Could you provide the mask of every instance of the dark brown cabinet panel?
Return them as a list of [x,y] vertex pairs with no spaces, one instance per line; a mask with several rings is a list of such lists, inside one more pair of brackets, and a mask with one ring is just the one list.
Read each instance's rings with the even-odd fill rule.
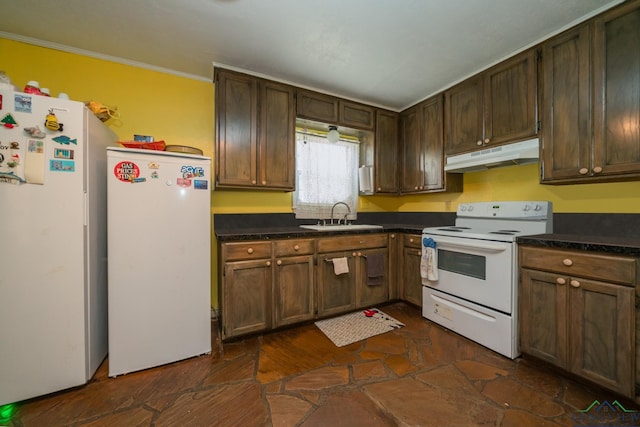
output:
[[399,142],[398,144],[399,130],[399,117],[398,113],[391,112],[382,110],[378,110],[376,116],[376,127],[374,156],[375,160],[374,171],[375,193],[385,194],[397,194],[399,190],[398,185],[399,170],[398,166]]
[[304,90],[297,90],[296,116],[303,118],[318,121],[329,124],[338,124],[338,99],[332,96]]
[[258,100],[258,84],[255,78],[241,74],[218,71],[216,81],[216,186],[248,186],[257,184],[257,167],[258,115],[257,110]]
[[294,171],[295,153],[295,90],[289,86],[243,74],[216,68],[216,186],[222,188],[237,188],[293,190],[295,181]]
[[405,234],[403,237],[403,245],[402,253],[400,282],[402,299],[415,305],[421,307],[423,294],[422,289],[422,281],[420,273],[421,253],[421,235],[411,235]]
[[635,288],[637,284],[638,262],[636,258],[567,250],[521,246],[519,250],[520,276],[519,312],[520,326],[520,343],[522,352],[539,358],[626,396],[635,397],[636,381],[640,381],[636,366],[636,325]]
[[305,255],[294,257],[277,257],[274,264],[274,287],[275,327],[283,326],[308,320],[313,318],[315,313],[314,278],[314,255]]
[[543,164],[542,181],[580,177],[580,171],[582,167],[590,164],[591,114],[590,89],[590,26],[586,25],[560,36],[545,44],[542,52],[543,78],[542,127],[542,160]]
[[[318,307],[318,315],[323,317],[346,312],[353,310],[356,306],[356,285],[357,281],[356,262],[356,256],[351,253],[343,252],[333,252],[333,253],[318,254],[317,279],[318,297],[317,301]],[[334,269],[333,259],[346,257],[348,265],[349,272],[337,275],[335,274]]]
[[543,80],[544,92],[542,133],[543,137],[542,168],[542,183],[565,184],[640,179],[640,54],[640,0],[628,2],[597,17],[586,24],[555,37],[543,45]]
[[[379,248],[360,251],[357,252],[357,268],[358,282],[356,288],[356,304],[357,308],[368,307],[386,302],[389,296],[389,257],[387,248]],[[383,276],[375,281],[375,285],[371,283],[368,276],[367,265],[369,258],[379,255],[383,261]]]
[[420,103],[401,113],[402,166],[400,182],[400,192],[404,194],[413,193],[448,191],[462,191],[462,174],[444,174],[443,110],[443,96],[438,95]]
[[445,92],[445,151],[448,155],[474,151],[485,147],[501,145],[537,136],[537,50],[529,50],[513,57],[497,65],[478,75],[468,79]]

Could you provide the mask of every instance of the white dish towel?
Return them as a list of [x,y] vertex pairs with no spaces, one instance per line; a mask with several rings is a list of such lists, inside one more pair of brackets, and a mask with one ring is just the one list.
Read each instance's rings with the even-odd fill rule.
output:
[[430,238],[423,238],[423,248],[421,260],[420,269],[421,277],[430,281],[438,281],[438,274],[436,242]]
[[332,260],[334,267],[334,274],[337,275],[344,274],[349,272],[349,268],[347,259],[346,257],[342,257],[340,258],[333,258]]

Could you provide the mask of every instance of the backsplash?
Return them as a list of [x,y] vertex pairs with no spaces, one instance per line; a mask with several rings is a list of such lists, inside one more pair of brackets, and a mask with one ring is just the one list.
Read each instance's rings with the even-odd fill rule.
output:
[[[606,214],[554,213],[554,233],[635,238],[640,238],[640,214]],[[455,213],[451,212],[360,212],[355,223],[366,224],[409,225],[427,227],[446,225],[453,225],[455,221]],[[248,228],[277,227],[293,227],[305,224],[313,224],[314,220],[296,220],[293,213],[268,213],[264,214],[214,214],[214,230],[226,230]]]

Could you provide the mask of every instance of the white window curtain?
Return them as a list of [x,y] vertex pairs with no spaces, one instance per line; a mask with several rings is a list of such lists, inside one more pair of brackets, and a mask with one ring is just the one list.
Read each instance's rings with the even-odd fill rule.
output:
[[[303,219],[329,219],[331,215],[331,207],[338,202],[344,202],[349,206],[350,212],[347,219],[354,220],[357,216],[359,147],[357,143],[340,140],[336,143],[329,143],[325,137],[302,132],[296,132],[296,189],[293,195],[293,208],[296,218]],[[337,205],[334,211],[334,219],[343,219],[348,209],[343,205]]]

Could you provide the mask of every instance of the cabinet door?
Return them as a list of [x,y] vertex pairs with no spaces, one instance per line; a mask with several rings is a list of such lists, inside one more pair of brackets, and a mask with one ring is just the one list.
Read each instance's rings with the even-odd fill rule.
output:
[[331,96],[304,90],[298,90],[296,104],[297,116],[304,118],[318,121],[329,124],[338,124],[338,99]]
[[482,75],[478,75],[469,79],[445,92],[445,154],[456,154],[475,150],[482,146],[483,142],[483,93],[484,89]]
[[[389,252],[387,248],[380,248],[363,251],[359,251],[357,255],[358,269],[357,299],[356,308],[367,307],[386,302],[389,294]],[[383,275],[381,279],[374,284],[370,281],[367,267],[369,260],[375,255],[382,255],[383,265]]]
[[571,368],[572,372],[630,397],[634,397],[635,369],[634,317],[635,319],[634,288],[575,278],[571,278],[570,304],[571,310],[570,328]]
[[536,50],[529,50],[492,68],[485,72],[484,121],[484,144],[490,146],[498,145],[535,136],[537,132],[537,99],[536,95],[537,81],[537,54]]
[[314,259],[313,255],[294,257],[285,257],[276,259],[274,270],[274,280],[275,326],[277,327],[312,319],[314,315]]
[[339,124],[343,126],[368,130],[373,130],[375,123],[375,109],[369,106],[347,101],[339,100]]
[[274,189],[293,190],[295,182],[294,172],[295,168],[295,94],[294,89],[286,85],[268,81],[260,81],[260,135],[258,148],[259,162],[259,185]]
[[[318,315],[323,317],[329,315],[347,312],[355,308],[355,291],[357,277],[356,266],[356,257],[350,253],[338,252],[340,253],[327,253],[318,255],[317,276],[318,302]],[[338,275],[334,274],[334,265],[332,261],[335,258],[339,258],[347,256],[349,272]]]
[[225,263],[222,287],[222,332],[223,338],[227,338],[270,329],[272,324],[272,269],[270,260],[260,260],[229,262]]
[[549,273],[526,269],[520,269],[519,323],[520,343],[521,351],[566,369],[568,368],[567,335],[567,286],[569,286],[567,277]]
[[398,158],[399,148],[398,144],[399,130],[399,117],[397,113],[380,110],[378,110],[376,120],[375,147],[375,165],[374,170],[375,178],[375,192],[397,194],[398,192]]
[[562,35],[544,44],[542,53],[544,100],[541,104],[542,126],[542,182],[580,178],[589,172],[591,161],[591,136],[590,57],[590,25],[585,25]]
[[420,185],[422,182],[422,162],[420,138],[420,114],[419,105],[401,113],[401,129],[402,151],[402,166],[400,184],[400,193],[410,193],[420,191]]
[[415,248],[416,247],[403,246],[402,269],[401,279],[402,293],[402,299],[417,306],[422,307],[422,299],[423,295],[422,290],[422,285],[420,273],[421,249]]
[[595,20],[594,35],[594,148],[592,173],[596,176],[603,175],[640,174],[640,2],[632,1]]
[[444,189],[444,176],[443,153],[444,149],[443,130],[443,107],[442,96],[436,96],[420,104],[420,156],[421,160],[420,163],[422,174],[422,184],[421,186],[423,190],[439,190]]
[[216,150],[217,154],[216,169],[216,185],[225,186],[255,186],[257,182],[256,170],[257,160],[257,132],[258,126],[257,103],[258,93],[257,80],[249,76],[224,70],[217,70],[216,77]]

